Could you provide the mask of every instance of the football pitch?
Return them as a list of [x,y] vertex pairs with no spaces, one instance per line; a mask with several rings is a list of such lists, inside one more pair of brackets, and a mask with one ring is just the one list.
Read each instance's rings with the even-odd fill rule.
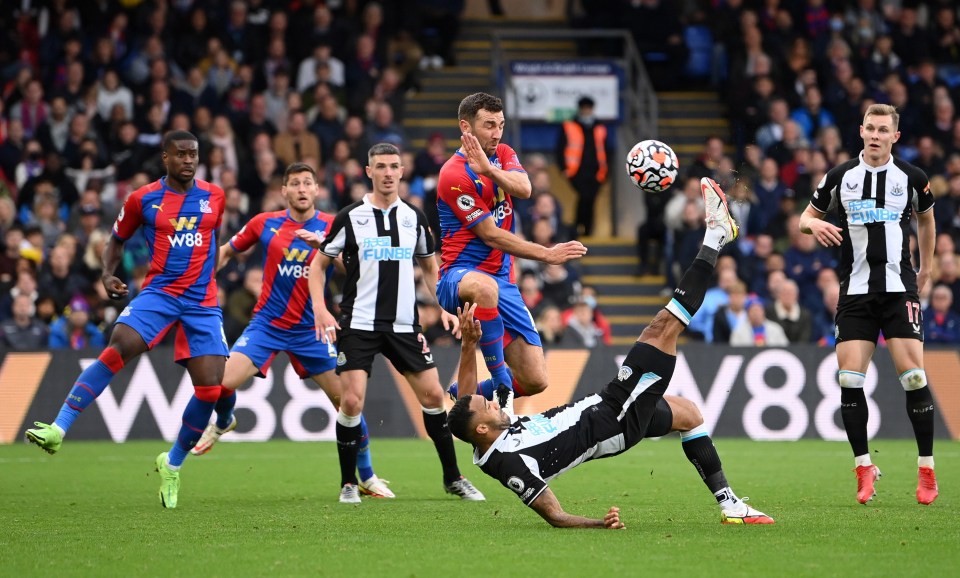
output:
[[610,505],[619,505],[626,531],[552,529],[504,488],[471,464],[467,445],[457,443],[462,471],[487,495],[487,502],[467,503],[443,494],[438,463],[430,441],[373,439],[376,472],[390,483],[399,498],[345,506],[337,502],[339,478],[335,443],[222,443],[209,455],[189,458],[183,469],[179,508],[165,512],[159,505],[153,459],[169,445],[163,442],[91,443],[67,441],[59,455],[48,456],[32,445],[0,446],[0,567],[4,576],[499,576],[681,575],[686,576],[898,576],[951,575],[960,564],[960,499],[960,443],[939,441],[936,466],[942,495],[932,506],[919,506],[915,501],[916,463],[914,442],[875,440],[871,449],[883,473],[876,500],[865,506],[855,503],[855,482],[847,443],[825,442],[764,443],[720,438],[716,443],[734,491],[777,520],[774,526],[721,526],[715,501],[682,453],[678,437],[645,441],[622,456],[586,464],[550,483],[567,511],[600,518]]

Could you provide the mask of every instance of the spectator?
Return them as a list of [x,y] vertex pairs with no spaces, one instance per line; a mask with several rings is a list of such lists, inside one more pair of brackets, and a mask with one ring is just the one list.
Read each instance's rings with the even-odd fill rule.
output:
[[765,313],[767,318],[779,324],[783,329],[786,336],[790,343],[806,343],[811,340],[812,328],[812,315],[808,309],[799,304],[799,292],[797,284],[789,279],[781,284],[774,300],[767,307]]
[[721,137],[715,135],[707,138],[704,147],[704,151],[696,159],[687,172],[687,179],[699,179],[703,177],[717,178],[717,170],[721,160],[724,156],[724,143]]
[[116,105],[120,105],[124,112],[124,120],[129,120],[133,118],[134,108],[134,98],[131,90],[121,84],[119,75],[116,70],[111,68],[105,72],[98,88],[97,105],[97,113],[104,119],[110,118],[112,109]]
[[934,280],[937,284],[943,284],[950,288],[953,293],[952,307],[955,312],[960,313],[960,268],[957,263],[958,257],[954,254],[940,254],[937,259],[939,274],[938,278]]
[[807,141],[811,141],[817,133],[822,127],[835,125],[835,122],[832,114],[822,107],[822,96],[818,87],[814,86],[808,86],[804,95],[804,106],[795,110],[791,113],[791,119],[798,123],[803,132],[803,135]]
[[27,295],[19,294],[12,300],[12,317],[0,324],[0,350],[5,349],[9,351],[25,351],[40,350],[46,348],[48,341],[48,335],[49,331],[46,325],[35,317],[36,310],[33,300]]
[[263,284],[263,270],[259,267],[250,267],[245,270],[243,284],[241,288],[230,293],[225,307],[224,328],[228,341],[232,343],[239,337],[250,321],[253,309],[262,290]]
[[713,319],[712,342],[717,343],[729,344],[732,332],[738,327],[748,321],[745,306],[747,299],[746,285],[741,281],[737,280],[728,288],[728,302],[717,309]]
[[547,264],[543,268],[542,281],[543,279],[542,290],[545,301],[560,308],[565,308],[569,306],[573,299],[573,297],[579,293],[580,284],[571,273],[569,269],[563,265]]
[[758,128],[755,136],[756,144],[761,150],[766,151],[774,144],[783,140],[785,124],[789,118],[789,110],[787,101],[781,97],[773,99],[769,104],[768,113],[768,121]]
[[35,79],[29,81],[22,99],[14,103],[9,112],[11,120],[19,120],[22,124],[25,138],[33,138],[34,134],[49,114],[48,104],[43,100],[44,94],[43,86],[40,81]]
[[525,221],[521,221],[525,236],[529,239],[533,238],[533,226],[538,221],[546,221],[549,225],[552,232],[551,236],[554,243],[561,243],[574,239],[574,232],[562,222],[559,203],[554,195],[547,191],[541,191],[534,196],[529,218]]
[[50,113],[38,127],[36,137],[44,150],[62,153],[65,149],[69,128],[73,114],[64,98],[60,96],[56,96],[51,100]]
[[730,288],[739,280],[737,276],[736,265],[731,257],[723,256],[718,261],[716,269],[717,275],[717,285],[707,290],[705,294],[703,303],[691,320],[687,329],[687,334],[691,339],[712,342],[713,336],[714,316],[720,307],[728,304]]
[[581,297],[574,300],[571,312],[565,324],[565,329],[563,333],[563,343],[567,345],[591,349],[603,343],[603,331],[596,323],[594,317],[594,308],[589,301]]
[[286,129],[274,137],[273,146],[280,163],[285,166],[295,162],[301,161],[306,158],[321,159],[321,152],[319,139],[312,133],[307,131],[305,114],[301,111],[290,111]]
[[747,312],[747,323],[742,323],[731,333],[730,345],[737,347],[753,346],[758,347],[785,347],[790,344],[780,325],[766,318],[763,300],[754,297],[747,300],[746,306]]
[[51,325],[48,341],[48,346],[52,349],[66,349],[79,350],[87,348],[99,348],[105,345],[104,335],[90,320],[90,307],[85,298],[79,295],[71,299],[62,316]]
[[539,334],[544,347],[559,345],[563,339],[564,335],[564,329],[561,311],[557,306],[551,304],[544,307],[536,322],[536,328]]
[[955,344],[960,343],[960,315],[952,309],[954,295],[949,286],[938,284],[933,289],[928,308],[923,313],[924,328],[923,333],[925,343],[934,343]]
[[55,305],[55,310],[60,311],[66,307],[73,296],[84,293],[89,287],[87,280],[75,273],[71,272],[71,261],[66,249],[62,247],[54,247],[50,252],[49,257],[38,278],[38,283],[42,290],[43,294],[53,297]]
[[[7,124],[6,138],[0,144],[0,170],[5,181],[17,183],[20,178],[17,171],[21,170],[20,166],[25,157],[25,150],[28,144],[23,132],[22,125],[19,121],[9,120]],[[43,147],[39,142],[35,141],[35,150],[38,155],[34,160],[34,166],[42,162]],[[24,169],[23,182],[28,178],[26,169]],[[38,169],[34,167],[33,171],[39,172],[42,168]]]
[[538,318],[543,308],[548,304],[544,302],[544,297],[541,288],[541,282],[538,274],[528,271],[521,274],[520,281],[518,285],[521,297],[527,309],[534,318]]
[[216,112],[220,109],[220,99],[215,87],[209,84],[206,77],[198,66],[191,66],[184,81],[178,83],[171,99],[172,110],[192,116],[198,108],[203,107]]
[[29,297],[30,303],[36,303],[39,296],[37,289],[37,280],[36,273],[31,269],[24,269],[16,272],[16,280],[13,286],[9,288],[8,292],[0,298],[0,320],[7,319],[11,317],[13,313],[12,309],[14,300],[21,296]]
[[393,109],[388,103],[383,102],[375,105],[374,115],[370,124],[367,129],[367,140],[371,143],[387,143],[395,145],[402,150],[407,147],[407,142],[406,137],[402,128],[394,122]]

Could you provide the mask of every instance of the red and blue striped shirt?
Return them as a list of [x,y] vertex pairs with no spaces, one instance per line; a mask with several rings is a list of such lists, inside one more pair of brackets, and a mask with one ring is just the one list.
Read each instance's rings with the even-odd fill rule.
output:
[[252,218],[229,242],[234,251],[243,252],[260,243],[264,250],[263,275],[263,287],[253,315],[280,329],[314,329],[314,320],[308,285],[309,266],[315,253],[310,245],[296,237],[296,230],[303,229],[310,231],[324,239],[334,216],[317,211],[313,218],[301,223],[291,218],[288,210],[260,214]]
[[[458,150],[444,165],[440,172],[437,190],[437,206],[440,219],[442,243],[440,275],[454,267],[464,267],[507,278],[513,283],[512,256],[488,246],[472,232],[471,228],[484,219],[492,217],[498,228],[515,233],[513,204],[511,196],[499,188],[490,178],[479,175],[472,170],[462,152]],[[500,143],[490,160],[491,164],[503,170],[525,172],[514,150],[508,145]]]
[[204,306],[219,306],[215,273],[218,250],[217,237],[224,209],[225,195],[219,186],[200,180],[194,180],[194,186],[185,193],[176,192],[166,186],[166,176],[138,189],[127,198],[113,227],[113,235],[121,242],[127,241],[139,227],[143,227],[151,260],[143,288],[150,287],[161,290],[172,296],[189,300]]

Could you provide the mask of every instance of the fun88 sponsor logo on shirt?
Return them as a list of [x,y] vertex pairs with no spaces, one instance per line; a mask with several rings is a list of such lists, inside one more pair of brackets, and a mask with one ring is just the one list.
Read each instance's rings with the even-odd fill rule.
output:
[[412,259],[413,255],[413,248],[393,247],[391,237],[385,236],[384,237],[364,238],[362,245],[362,260],[385,261],[396,261]]
[[900,220],[901,216],[900,212],[876,207],[876,201],[871,199],[856,201],[850,201],[847,208],[850,224],[866,224],[876,222],[895,222]]

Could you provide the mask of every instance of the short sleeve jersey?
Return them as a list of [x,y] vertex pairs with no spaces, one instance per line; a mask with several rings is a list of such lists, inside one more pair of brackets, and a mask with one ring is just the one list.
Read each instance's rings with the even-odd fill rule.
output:
[[258,214],[252,219],[229,241],[231,248],[242,253],[258,243],[264,248],[263,271],[263,288],[254,310],[255,317],[281,329],[313,329],[314,321],[308,286],[309,267],[316,250],[296,236],[296,231],[303,229],[314,233],[322,239],[326,236],[334,216],[319,212],[306,222],[299,222],[290,217],[289,210]]
[[927,177],[922,170],[891,155],[890,160],[880,167],[873,167],[865,163],[862,152],[858,159],[852,159],[833,168],[822,179],[813,195],[811,206],[821,213],[836,209],[843,229],[838,273],[841,283],[841,295],[856,295],[874,293],[917,292],[916,275],[911,262],[909,242],[912,212],[923,213],[933,209],[934,201]]
[[[464,267],[507,278],[512,282],[512,256],[488,246],[471,231],[483,219],[493,218],[496,226],[511,233],[515,232],[515,224],[512,198],[487,177],[476,174],[470,167],[462,151],[457,151],[444,165],[440,172],[437,190],[437,205],[440,221],[442,241],[440,275],[454,267]],[[508,145],[500,143],[490,160],[491,164],[506,171],[525,172],[515,151]]]
[[218,306],[217,287],[215,273],[218,249],[217,235],[223,215],[225,196],[221,187],[198,179],[184,195],[168,188],[164,177],[137,190],[127,198],[114,224],[113,236],[125,243],[142,225],[150,256],[150,266],[142,287],[161,290],[170,295],[192,301],[205,306]]

